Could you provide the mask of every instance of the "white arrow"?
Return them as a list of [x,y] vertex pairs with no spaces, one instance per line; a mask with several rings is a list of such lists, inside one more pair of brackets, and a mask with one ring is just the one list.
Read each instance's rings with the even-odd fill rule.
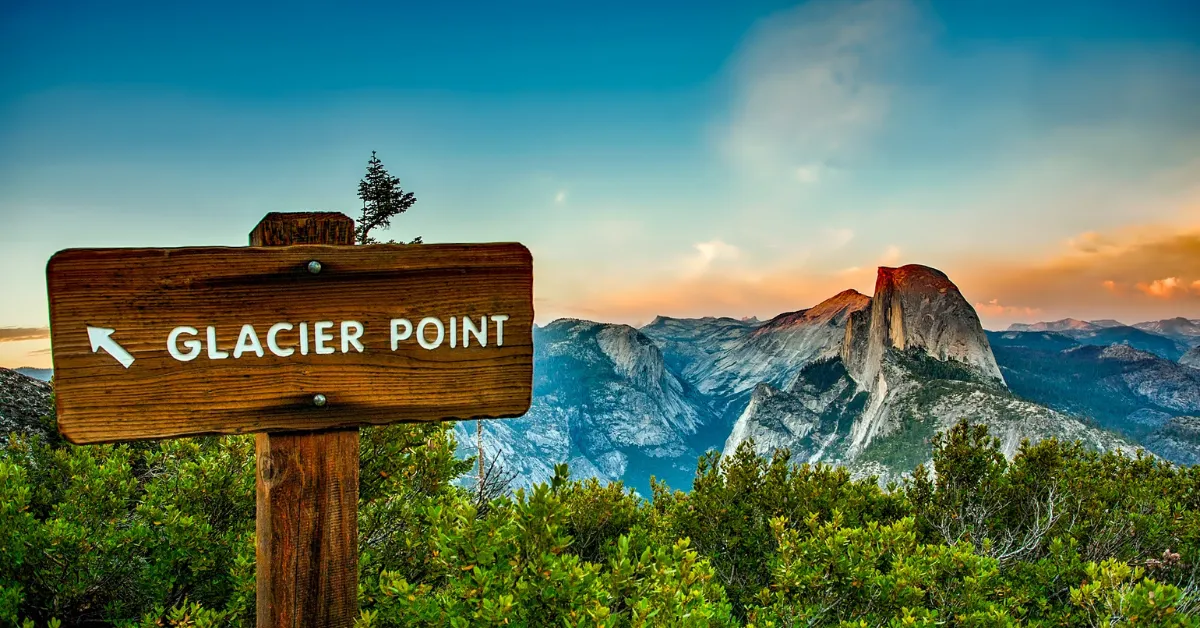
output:
[[134,361],[134,357],[110,337],[115,330],[113,329],[87,326],[87,332],[93,353],[97,352],[99,349],[103,349],[119,362],[127,369]]

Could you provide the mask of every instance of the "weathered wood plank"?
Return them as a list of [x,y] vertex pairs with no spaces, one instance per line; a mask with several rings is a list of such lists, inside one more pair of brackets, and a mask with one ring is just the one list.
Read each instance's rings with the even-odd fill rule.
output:
[[[256,436],[256,543],[257,624],[258,628],[351,627],[357,615],[357,511],[359,476],[359,436],[357,428],[301,433],[261,433]],[[252,246],[284,246],[304,242],[353,245],[353,222],[341,214],[297,215],[291,221],[286,214],[269,214],[250,235]]]
[[[300,245],[256,248],[201,247],[174,249],[79,249],[60,252],[47,265],[60,431],[74,443],[89,443],[216,433],[322,429],[376,423],[521,416],[530,406],[532,383],[532,258],[520,244],[345,246]],[[275,214],[263,220],[268,229],[256,241],[274,244],[316,237],[353,238],[352,222],[327,225],[308,214],[290,227]],[[127,369],[103,349],[94,352],[88,327],[115,330],[109,335],[133,360]],[[438,319],[444,328],[442,344],[429,350],[417,341],[417,327],[426,316]],[[168,351],[170,333],[181,326],[196,330],[176,337],[175,349],[186,353],[188,339],[203,345],[197,357],[181,362]],[[333,353],[316,354],[316,322],[331,322]],[[414,331],[392,350],[392,319],[407,319]],[[486,329],[487,346],[480,346],[476,333],[464,347],[464,316]],[[261,349],[261,358],[249,344],[238,358],[235,350],[248,323]],[[276,322],[293,325],[275,336],[286,357],[273,353],[265,336]],[[353,336],[357,327],[341,328],[342,322],[361,323],[361,352],[341,336]],[[212,326],[216,350],[230,356],[210,358],[207,331]],[[300,323],[306,327],[309,353],[301,356]],[[428,324],[422,334],[428,343],[436,338],[436,325]],[[321,262],[320,273],[308,272],[311,259]],[[312,402],[318,393],[328,400],[322,408]],[[509,317],[499,323],[487,318],[497,314]]]
[[257,491],[256,546],[257,625],[261,628],[308,626],[351,626],[357,616],[357,517],[359,450],[358,428],[321,432],[261,433],[256,435]]

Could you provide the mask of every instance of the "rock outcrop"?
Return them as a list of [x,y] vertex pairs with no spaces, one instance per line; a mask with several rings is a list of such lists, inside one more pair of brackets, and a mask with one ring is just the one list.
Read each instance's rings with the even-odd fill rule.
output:
[[53,428],[53,421],[44,419],[54,415],[55,411],[52,400],[52,387],[47,383],[8,369],[0,368],[0,442],[5,442],[11,433],[48,436]]
[[[1111,345],[1103,348],[1082,348],[1075,350],[1081,352],[1098,349],[1099,360],[1121,365],[1119,381],[1137,396],[1155,406],[1173,412],[1188,414],[1200,414],[1200,372],[1181,367],[1177,364],[1149,352],[1139,350],[1126,345]],[[1110,389],[1117,382],[1108,381]]]
[[1180,364],[1196,369],[1200,369],[1200,346],[1198,346],[1193,348],[1183,355],[1180,360]]
[[814,361],[839,355],[847,322],[854,313],[867,309],[871,303],[871,299],[854,290],[846,290],[809,309],[782,314],[759,326],[713,362],[707,370],[700,372],[697,387],[702,393],[732,395],[750,391],[759,383],[768,383],[779,388],[788,388],[803,367]]
[[[660,477],[690,477],[698,453],[691,444],[697,431],[712,421],[710,412],[665,360],[661,350],[651,339],[630,326],[560,318],[543,328],[535,328],[534,398],[530,411],[520,419],[483,422],[485,455],[499,457],[504,468],[517,474],[519,487],[550,480],[555,463],[567,462],[580,477],[595,476],[607,481],[623,480],[643,491],[648,488],[646,467],[654,468]],[[474,424],[458,423],[455,431],[464,455],[473,455],[475,444]]]
[[[899,478],[930,458],[932,437],[963,419],[988,425],[1008,455],[1013,455],[1023,439],[1036,442],[1051,437],[1081,441],[1095,449],[1132,449],[1128,442],[1061,412],[1015,397],[1009,390],[975,310],[945,273],[925,266],[913,265],[879,269],[875,293],[868,306],[848,310],[836,356],[821,351],[803,367],[789,385],[759,384],[735,424],[723,450],[730,455],[744,442],[753,438],[755,452],[765,455],[785,446],[799,462],[827,462],[847,466],[857,475],[875,475],[885,481]],[[1042,338],[1035,332],[1008,332],[1016,336],[1037,336],[1042,344],[1080,345],[1065,336]]]
[[1182,416],[1172,418],[1144,439],[1144,443],[1147,449],[1160,456],[1181,465],[1200,465],[1200,417],[1194,416]]
[[[869,321],[851,320],[846,331],[848,341],[843,343],[843,360],[850,368],[850,375],[865,388],[873,388],[886,350],[918,350],[938,360],[954,360],[978,371],[982,376],[1002,382],[1003,378],[992,354],[978,315],[953,282],[942,271],[919,265],[910,265],[898,268],[879,268],[875,294],[871,301]],[[865,348],[856,339],[864,326],[869,332]]]

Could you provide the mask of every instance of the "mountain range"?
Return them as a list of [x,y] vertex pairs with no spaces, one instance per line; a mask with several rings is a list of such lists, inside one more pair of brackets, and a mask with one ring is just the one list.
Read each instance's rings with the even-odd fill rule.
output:
[[[882,482],[899,479],[931,456],[931,436],[963,418],[988,424],[1010,456],[1025,438],[1033,442],[1048,437],[1081,441],[1091,449],[1134,451],[1140,448],[1185,465],[1200,460],[1200,323],[1184,318],[1127,325],[1117,321],[1067,320],[1015,326],[1000,332],[985,331],[974,309],[945,273],[926,266],[880,267],[872,297],[848,289],[808,309],[783,313],[767,321],[714,317],[683,319],[660,316],[641,328],[564,318],[535,329],[534,406],[524,418],[484,423],[484,450],[516,474],[519,486],[550,478],[554,462],[569,462],[574,474],[624,481],[645,494],[651,474],[677,488],[689,488],[697,456],[712,450],[729,454],[748,439],[760,455],[787,447],[798,462],[824,462],[846,466],[857,476],[875,475]],[[474,424],[457,426],[463,456],[475,452]]]
[[1200,325],[1197,321],[1179,317],[1179,318],[1128,325],[1113,320],[1085,321],[1070,318],[1052,322],[1043,322],[1031,324],[1012,324],[1007,331],[1014,332],[1051,332],[1066,336],[1082,344],[1101,346],[1124,344],[1149,352],[1169,360],[1177,361],[1193,347],[1200,343]]
[[21,367],[13,369],[13,371],[34,379],[45,382],[49,381],[51,378],[53,373],[52,369],[46,368]]
[[[648,495],[651,475],[676,488],[689,489],[698,456],[712,451],[730,454],[748,440],[761,456],[786,447],[797,462],[822,462],[847,466],[855,476],[875,476],[882,482],[900,479],[931,457],[931,437],[962,419],[986,423],[1010,456],[1024,441],[1053,437],[1079,441],[1096,450],[1147,451],[1180,464],[1200,464],[1200,319],[1177,318],[1129,325],[1113,320],[1067,320],[1013,325],[1004,331],[985,331],[974,308],[945,273],[924,265],[879,268],[873,296],[847,289],[810,308],[780,314],[769,320],[711,317],[686,319],[660,316],[642,327],[565,318],[534,328],[534,396],[530,412],[518,419],[483,421],[483,449],[523,486],[550,480],[556,463],[569,462],[573,476],[619,480]],[[49,370],[0,371],[0,432],[44,430],[37,417],[50,412]],[[476,454],[476,423],[462,421],[454,426],[463,457]]]

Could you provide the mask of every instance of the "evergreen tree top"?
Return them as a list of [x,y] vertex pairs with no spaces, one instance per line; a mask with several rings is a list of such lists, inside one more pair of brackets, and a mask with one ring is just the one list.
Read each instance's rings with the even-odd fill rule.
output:
[[[409,209],[416,201],[415,194],[403,191],[398,177],[391,176],[377,156],[376,151],[372,151],[365,177],[359,182],[358,196],[363,202],[362,214],[357,223],[356,234],[359,244],[377,243],[379,241],[370,235],[372,230],[389,228],[391,219]],[[422,238],[418,237],[411,243],[420,243]]]

